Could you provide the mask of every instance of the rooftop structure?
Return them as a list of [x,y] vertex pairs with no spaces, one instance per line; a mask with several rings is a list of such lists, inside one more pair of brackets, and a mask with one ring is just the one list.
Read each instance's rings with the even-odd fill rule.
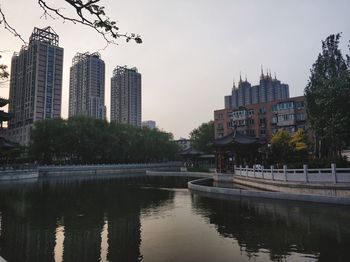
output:
[[52,28],[48,26],[42,29],[35,27],[31,35],[29,40],[29,44],[31,44],[35,41],[38,41],[42,43],[46,43],[54,46],[58,46],[59,44],[59,37],[56,33]]

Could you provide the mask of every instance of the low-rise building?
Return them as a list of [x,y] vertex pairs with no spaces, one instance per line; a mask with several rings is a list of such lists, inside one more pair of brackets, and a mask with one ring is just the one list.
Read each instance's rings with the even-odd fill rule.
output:
[[263,138],[270,140],[273,134],[280,129],[286,130],[292,133],[301,128],[305,130],[309,130],[309,123],[306,110],[306,100],[304,96],[299,96],[297,97],[290,98],[274,101],[248,105],[236,108],[227,108],[214,111],[214,117],[215,139],[223,137],[231,133],[236,129],[239,133],[255,137]]

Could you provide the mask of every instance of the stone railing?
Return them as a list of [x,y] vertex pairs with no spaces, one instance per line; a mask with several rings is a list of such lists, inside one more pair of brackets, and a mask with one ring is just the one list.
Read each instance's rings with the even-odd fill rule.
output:
[[313,169],[309,169],[307,165],[303,165],[303,169],[288,169],[285,164],[282,169],[276,169],[272,166],[269,168],[264,168],[260,166],[254,166],[253,168],[238,166],[240,167],[235,166],[235,175],[244,177],[261,179],[273,181],[295,182],[310,183],[316,184],[319,183],[331,183],[335,184],[344,183],[350,183],[350,168],[336,168],[336,164],[332,164],[330,168]]

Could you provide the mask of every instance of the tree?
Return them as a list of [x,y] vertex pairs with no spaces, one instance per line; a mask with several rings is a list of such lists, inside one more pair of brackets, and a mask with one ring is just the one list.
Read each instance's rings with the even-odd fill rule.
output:
[[315,134],[315,148],[316,156],[323,158],[334,158],[339,157],[342,149],[350,144],[350,116],[349,112],[350,104],[350,59],[347,55],[347,62],[344,58],[339,47],[340,34],[328,36],[322,43],[322,51],[319,55],[311,70],[311,75],[308,83],[305,89],[305,95],[307,100],[308,112],[312,128]]
[[292,147],[290,142],[291,140],[291,135],[286,131],[282,129],[280,129],[272,136],[271,141],[271,154],[274,161],[278,163],[285,163],[291,158],[292,152]]
[[299,129],[291,135],[290,143],[292,150],[293,154],[292,159],[294,159],[294,162],[301,162],[306,160],[308,153],[308,139],[307,135],[303,129]]
[[211,153],[213,152],[213,148],[211,146],[207,145],[214,140],[214,121],[210,121],[206,123],[203,123],[197,128],[191,131],[190,136],[192,147],[205,153]]
[[59,119],[48,119],[35,123],[30,136],[29,154],[33,160],[49,164],[54,162],[59,163],[91,164],[112,163],[128,163],[157,162],[165,160],[173,160],[178,150],[178,146],[172,141],[173,137],[171,133],[162,132],[157,129],[142,128],[129,125],[119,124],[114,122],[108,123],[108,121],[92,119],[84,117],[74,117],[67,120]]
[[[43,11],[42,17],[55,19],[60,18],[64,22],[69,21],[75,24],[81,24],[91,28],[103,37],[108,44],[116,42],[112,40],[120,38],[125,38],[128,43],[131,39],[138,43],[142,43],[142,38],[138,35],[133,33],[129,34],[119,32],[119,28],[116,26],[116,22],[110,19],[105,12],[105,7],[100,5],[99,4],[100,0],[62,0],[58,2],[65,3],[76,12],[76,16],[65,15],[65,8],[61,7],[57,7],[53,4],[46,0],[38,0],[38,5]],[[18,37],[26,44],[26,42],[16,30],[9,23],[0,5],[0,24],[3,24],[5,29],[15,36]]]
[[[4,80],[8,79],[9,75],[8,71],[7,70],[7,65],[3,64],[0,64],[0,80]],[[0,60],[2,56],[0,54]]]

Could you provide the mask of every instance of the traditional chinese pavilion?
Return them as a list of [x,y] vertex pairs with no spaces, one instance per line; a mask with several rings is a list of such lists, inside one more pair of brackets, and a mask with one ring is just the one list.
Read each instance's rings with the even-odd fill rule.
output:
[[261,162],[263,157],[259,148],[260,148],[266,145],[266,140],[246,135],[240,133],[235,130],[234,132],[226,136],[217,139],[213,141],[212,145],[215,149],[215,153],[216,163],[217,172],[222,173],[229,173],[234,172],[234,165],[252,165]]

